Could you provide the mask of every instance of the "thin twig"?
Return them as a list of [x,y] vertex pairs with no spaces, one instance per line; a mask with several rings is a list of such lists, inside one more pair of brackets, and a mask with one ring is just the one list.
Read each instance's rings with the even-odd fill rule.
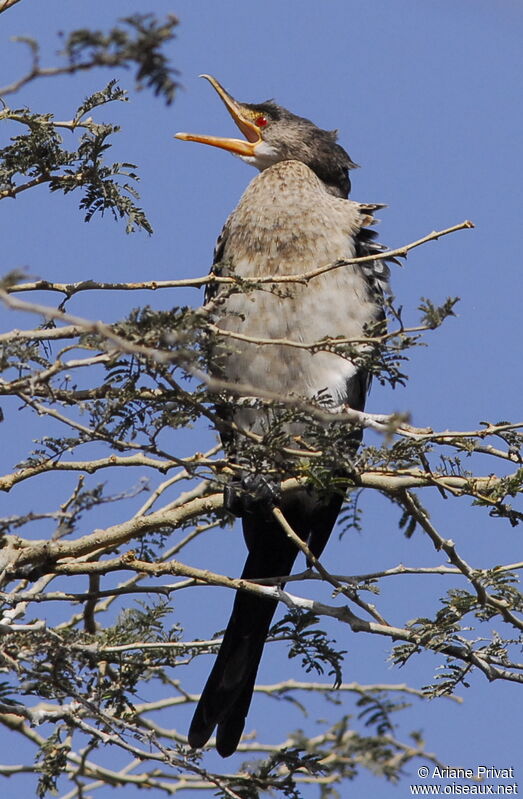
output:
[[[156,280],[131,283],[115,282],[101,282],[86,280],[75,283],[62,283],[43,280],[17,284],[6,289],[10,293],[43,290],[62,293],[69,297],[81,291],[94,290],[126,291],[141,290],[154,290],[172,288],[199,288],[209,285],[226,285],[241,286],[242,281],[237,277],[218,276],[212,273],[201,277],[162,281]],[[464,229],[474,228],[474,224],[469,219],[461,223],[439,231],[435,231],[413,242],[398,248],[367,256],[340,260],[297,275],[265,276],[249,276],[247,285],[258,284],[271,284],[307,282],[327,272],[347,266],[405,256],[410,251],[428,242]]]
[[0,14],[12,7],[16,4],[22,0],[2,0],[2,2],[0,2]]
[[490,607],[496,610],[506,622],[518,629],[523,631],[523,621],[513,614],[505,601],[493,597],[486,589],[481,580],[482,570],[475,569],[460,556],[453,541],[442,537],[430,521],[428,516],[408,490],[406,490],[400,494],[399,500],[407,510],[410,515],[416,520],[429,536],[436,550],[445,552],[449,559],[468,580],[475,590],[479,604],[485,607]]
[[386,620],[379,614],[374,605],[370,605],[361,600],[354,588],[343,584],[333,577],[323,566],[319,560],[310,549],[306,542],[299,537],[288,522],[280,509],[276,507],[271,510],[273,515],[284,531],[287,536],[306,557],[309,563],[316,569],[323,579],[331,584],[335,589],[337,593],[341,593],[367,612],[381,624],[387,625]]

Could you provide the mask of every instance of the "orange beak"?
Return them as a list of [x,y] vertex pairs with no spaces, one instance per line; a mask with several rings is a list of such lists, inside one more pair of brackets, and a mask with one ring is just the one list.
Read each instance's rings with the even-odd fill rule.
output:
[[203,143],[224,149],[237,155],[254,156],[256,148],[263,140],[259,128],[248,118],[249,111],[231,96],[214,77],[205,74],[200,76],[208,80],[219,95],[236,124],[246,139],[225,138],[205,135],[193,134],[181,132],[176,134],[175,137],[184,141],[191,141]]

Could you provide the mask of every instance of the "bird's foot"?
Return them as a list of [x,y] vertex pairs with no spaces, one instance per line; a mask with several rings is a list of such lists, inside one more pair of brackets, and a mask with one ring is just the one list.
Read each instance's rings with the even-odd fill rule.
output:
[[247,475],[241,479],[232,481],[224,487],[224,506],[227,511],[238,517],[251,514],[267,511],[278,505],[281,499],[281,491],[280,482],[265,475]]

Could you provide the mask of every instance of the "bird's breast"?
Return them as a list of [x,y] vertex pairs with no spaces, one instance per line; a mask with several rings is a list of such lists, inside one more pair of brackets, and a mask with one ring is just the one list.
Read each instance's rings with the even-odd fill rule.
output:
[[[357,370],[350,360],[329,352],[311,352],[306,346],[326,337],[361,337],[365,324],[378,317],[379,312],[362,271],[357,265],[344,265],[306,281],[267,283],[254,289],[228,295],[221,306],[218,325],[233,336],[225,338],[217,353],[222,371],[228,380],[276,392],[286,396],[290,393],[311,398],[328,391],[337,405],[346,400],[344,393],[348,381]],[[312,171],[299,162],[282,162],[261,173],[249,186],[228,221],[222,262],[241,278],[293,276],[300,277],[316,269],[356,255],[354,237],[367,219],[357,203],[332,196]],[[241,336],[257,339],[260,343],[241,340]],[[266,342],[274,339],[286,341],[274,345]]]
[[230,257],[237,274],[248,276],[255,274],[271,275],[300,274],[306,267],[313,268],[318,262],[345,256],[352,251],[351,240],[359,228],[358,204],[332,196],[312,171],[299,162],[280,162],[262,173],[250,184],[230,218],[225,258]]

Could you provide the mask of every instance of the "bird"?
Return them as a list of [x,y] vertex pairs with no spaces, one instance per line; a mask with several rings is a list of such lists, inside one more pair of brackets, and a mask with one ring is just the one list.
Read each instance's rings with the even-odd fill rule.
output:
[[[220,284],[212,287],[205,300],[214,300],[217,327],[224,337],[211,345],[210,371],[232,386],[239,384],[280,397],[316,402],[334,413],[348,407],[363,412],[370,383],[369,370],[356,359],[331,351],[289,346],[288,341],[304,344],[328,337],[361,338],[384,322],[384,296],[388,289],[389,269],[384,258],[346,265],[343,260],[380,254],[385,250],[370,227],[376,221],[373,212],[384,205],[359,203],[348,199],[351,186],[348,172],[357,166],[337,140],[337,131],[324,130],[270,100],[256,104],[238,102],[212,75],[204,75],[219,96],[244,138],[229,138],[177,132],[178,139],[206,144],[228,151],[259,170],[224,225],[215,250],[213,274],[250,279],[299,275],[339,262],[343,264],[306,281],[258,285],[246,293]],[[287,522],[316,558],[321,555],[342,507],[344,490],[319,491],[307,486],[284,492],[263,472],[248,474],[225,488],[225,507],[241,519],[248,553],[241,579],[284,578],[289,575],[299,551],[270,509],[278,506]],[[244,728],[262,653],[278,600],[237,590],[232,611],[216,660],[200,697],[188,733],[188,744],[194,749],[203,748],[216,730],[216,749],[223,758],[235,753]],[[223,411],[222,440],[232,460],[241,467],[241,432],[263,438],[277,419],[266,405],[239,402]],[[293,440],[302,441],[306,431],[300,420],[282,424]],[[354,453],[362,436],[361,429],[347,433]]]

